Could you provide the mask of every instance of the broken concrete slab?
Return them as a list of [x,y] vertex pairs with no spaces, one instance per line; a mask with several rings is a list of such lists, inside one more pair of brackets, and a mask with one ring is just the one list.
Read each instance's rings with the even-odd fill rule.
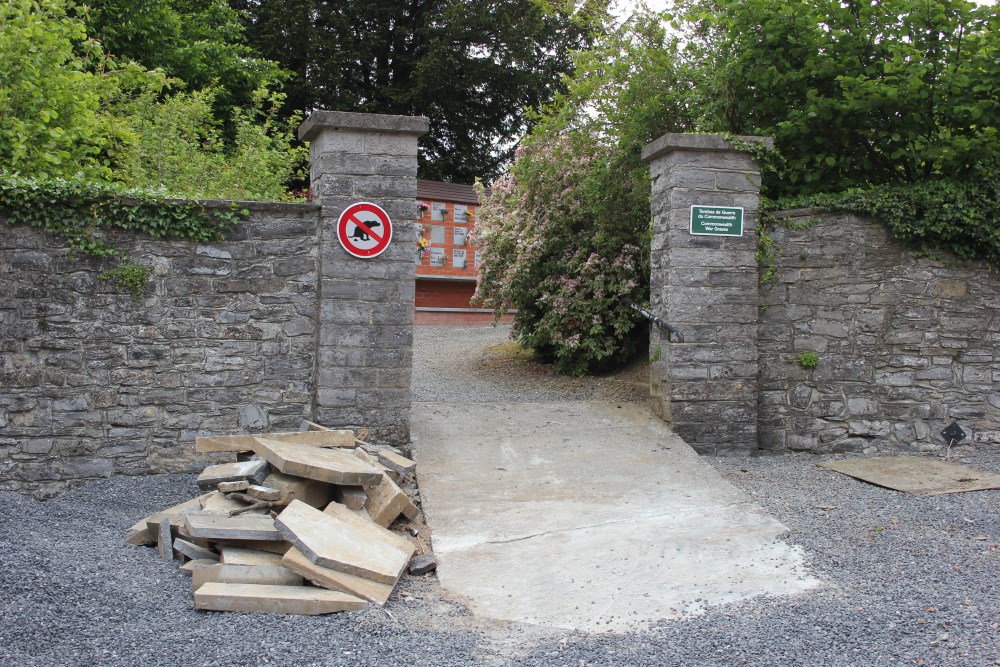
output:
[[369,579],[345,573],[318,565],[309,560],[303,553],[293,546],[282,558],[282,562],[287,568],[319,586],[333,590],[339,590],[362,598],[380,605],[384,604],[391,594],[394,587],[393,585],[376,582]]
[[346,611],[354,611],[366,608],[368,604],[364,600],[342,592],[313,587],[242,584],[231,584],[215,582],[208,582],[197,589],[194,594],[196,609],[222,611],[261,611],[274,613],[315,615]]
[[267,462],[261,459],[255,459],[247,461],[240,461],[209,466],[199,475],[196,482],[202,490],[216,490],[220,482],[248,481],[258,485],[266,477],[269,471]]
[[196,591],[204,584],[210,582],[216,582],[236,584],[252,584],[294,586],[301,586],[304,578],[281,564],[275,565],[239,565],[218,563],[212,566],[198,568],[192,575],[192,590]]
[[404,552],[391,532],[372,524],[368,530],[361,530],[351,522],[313,508],[299,501],[293,501],[273,522],[282,535],[313,562],[322,566],[388,584],[394,584],[404,569],[412,552],[412,547]]
[[319,448],[292,442],[282,442],[258,437],[255,451],[281,472],[293,475],[340,485],[363,485],[376,481],[382,473],[344,450]]
[[[464,597],[475,615],[584,631],[625,631],[702,612],[707,608],[764,595],[793,596],[821,585],[806,569],[802,550],[779,538],[788,529],[736,488],[643,405],[588,402],[501,404],[415,404],[411,421],[418,445],[415,453],[424,512],[434,529],[434,552],[439,560],[437,575],[445,590]],[[484,426],[470,431],[468,422]]]
[[255,438],[259,437],[286,442],[296,442],[317,447],[354,447],[354,432],[349,430],[326,430],[322,431],[292,432],[281,432],[258,435],[228,435],[201,437],[196,439],[195,447],[197,452],[230,452],[253,451],[255,443]]
[[274,525],[274,521],[269,515],[243,514],[235,516],[222,516],[203,513],[190,513],[184,516],[185,528],[192,537],[207,539],[222,539],[252,541],[272,541],[281,539],[281,535]]

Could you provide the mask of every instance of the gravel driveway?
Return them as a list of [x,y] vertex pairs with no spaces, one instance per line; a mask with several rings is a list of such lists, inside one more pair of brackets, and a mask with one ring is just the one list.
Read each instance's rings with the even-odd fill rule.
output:
[[[347,666],[546,665],[688,665],[861,666],[886,665],[1000,665],[1000,490],[922,498],[878,488],[815,466],[818,457],[782,456],[750,459],[720,458],[711,461],[733,484],[747,491],[790,529],[785,539],[804,548],[812,571],[829,585],[799,598],[763,599],[711,609],[700,617],[664,623],[645,633],[594,635],[572,634],[478,619],[443,594],[433,577],[404,577],[385,609],[319,617],[193,611],[189,578],[157,558],[155,550],[124,545],[123,531],[140,517],[194,496],[197,490],[192,474],[101,480],[44,502],[0,492],[0,665],[343,665]],[[640,400],[641,367],[620,377],[568,381],[533,365],[484,354],[484,348],[504,341],[504,328],[417,327],[413,394],[420,401]],[[1000,448],[981,444],[978,449],[960,448],[964,463],[1000,472]]]

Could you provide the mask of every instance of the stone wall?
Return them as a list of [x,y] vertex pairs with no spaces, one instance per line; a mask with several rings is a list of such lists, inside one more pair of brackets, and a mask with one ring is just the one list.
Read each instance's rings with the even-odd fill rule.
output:
[[0,225],[0,488],[32,490],[44,495],[60,488],[66,481],[112,475],[185,470],[206,460],[193,454],[196,435],[296,427],[312,414],[317,316],[317,265],[319,214],[318,206],[248,204],[252,215],[223,242],[206,245],[138,239],[118,243],[129,250],[132,260],[155,268],[146,298],[136,299],[97,277],[104,265],[98,260],[70,258],[57,241],[38,229]]
[[[758,347],[760,356],[760,449],[770,450],[882,452],[939,450],[946,446],[940,431],[956,420],[975,442],[1000,444],[1000,278],[979,265],[951,265],[913,255],[891,238],[885,225],[860,216],[794,210],[783,215],[793,228],[781,226],[771,234],[780,248],[776,278],[761,288]],[[808,351],[817,353],[820,363],[811,371],[791,360]]]
[[[156,269],[147,295],[139,301],[99,279],[101,261],[70,258],[57,241],[37,230],[0,224],[0,489],[27,490],[44,497],[73,482],[112,475],[196,469],[209,459],[194,454],[195,437],[223,433],[297,429],[304,418],[336,428],[364,428],[372,441],[405,446],[408,442],[414,286],[417,138],[429,128],[425,118],[317,111],[303,124],[299,134],[311,142],[311,190],[318,205],[246,204],[252,215],[222,242],[209,245],[136,239],[120,241],[132,260]],[[362,201],[378,204],[392,219],[392,241],[382,254],[368,258],[351,257],[338,241],[337,222],[348,205]]]

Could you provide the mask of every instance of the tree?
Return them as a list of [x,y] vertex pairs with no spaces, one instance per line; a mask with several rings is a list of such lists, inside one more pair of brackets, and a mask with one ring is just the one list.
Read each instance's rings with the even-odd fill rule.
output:
[[573,374],[607,370],[628,361],[643,345],[647,327],[627,305],[648,300],[649,266],[650,185],[647,167],[640,160],[641,147],[664,132],[691,129],[691,114],[684,106],[687,73],[676,39],[669,37],[655,16],[643,15],[601,40],[591,51],[577,54],[576,75],[522,143],[510,171],[495,182],[477,217],[476,241],[484,255],[476,297],[500,313],[515,307],[514,335],[563,372]]
[[677,26],[690,32],[692,55],[703,63],[702,77],[692,103],[705,110],[701,125],[704,129],[773,136],[788,165],[784,181],[765,183],[775,195],[837,191],[854,186],[909,182],[943,175],[960,176],[991,168],[1000,155],[996,125],[1000,118],[1000,71],[994,59],[1000,43],[1000,14],[995,6],[979,6],[965,0],[883,0],[874,3],[851,0],[703,0],[685,3]]
[[561,77],[571,69],[570,51],[587,45],[606,19],[607,0],[586,0],[578,10],[571,1],[555,0],[431,0],[340,2],[317,0],[236,0],[230,4],[245,12],[249,42],[258,51],[299,76],[288,85],[290,107],[305,112],[314,108],[348,111],[429,116],[431,132],[420,140],[420,172],[422,177],[471,183],[477,177],[492,179],[510,158],[517,138],[530,126],[525,111],[548,103],[562,86]]
[[134,63],[109,57],[98,42],[89,38],[84,21],[67,0],[20,0],[0,5],[0,49],[7,57],[0,59],[0,172],[9,175],[16,173],[40,183],[51,179],[68,179],[75,183],[116,184],[198,198],[282,199],[288,182],[305,161],[303,147],[293,147],[293,135],[288,122],[277,118],[282,96],[262,89],[253,92],[247,105],[233,108],[230,118],[232,138],[227,138],[214,104],[218,89],[210,88],[177,93],[170,88],[183,82],[171,81],[160,70],[150,71]]
[[119,75],[127,73],[114,68],[101,68],[101,54],[97,45],[88,40],[83,20],[69,12],[65,0],[11,0],[0,5],[0,116],[0,164],[4,171],[46,176],[69,176],[80,173],[104,179],[110,174],[110,156],[124,139],[118,129],[100,114],[101,106],[119,83]]
[[104,51],[119,61],[133,61],[149,69],[162,69],[167,76],[182,84],[189,91],[214,89],[213,104],[218,117],[230,125],[235,108],[252,106],[258,89],[278,86],[289,75],[276,63],[262,58],[245,43],[240,15],[223,0],[82,0],[89,7],[86,16],[89,35],[100,42]]

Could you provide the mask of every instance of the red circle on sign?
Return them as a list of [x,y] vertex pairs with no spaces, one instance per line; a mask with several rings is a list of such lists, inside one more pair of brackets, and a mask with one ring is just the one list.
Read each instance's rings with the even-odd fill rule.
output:
[[354,257],[365,258],[376,257],[386,250],[392,238],[392,224],[388,215],[380,206],[366,202],[351,204],[340,216],[337,227],[338,238],[343,248]]

